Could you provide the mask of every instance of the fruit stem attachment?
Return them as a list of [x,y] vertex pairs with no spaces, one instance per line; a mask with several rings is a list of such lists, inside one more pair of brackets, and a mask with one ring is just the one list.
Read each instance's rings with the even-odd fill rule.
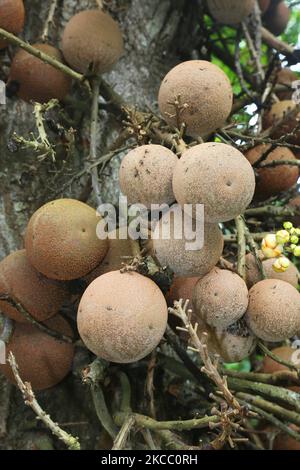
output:
[[18,387],[22,393],[25,404],[31,407],[40,420],[48,427],[55,436],[65,443],[69,450],[80,450],[80,444],[78,438],[71,435],[61,429],[41,407],[37,401],[31,386],[29,382],[24,383],[20,376],[18,366],[15,357],[11,351],[8,356],[8,362],[10,365],[16,381]]

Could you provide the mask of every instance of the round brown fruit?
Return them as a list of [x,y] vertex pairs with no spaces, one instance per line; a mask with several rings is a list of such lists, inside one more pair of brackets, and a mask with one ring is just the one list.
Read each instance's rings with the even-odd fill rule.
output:
[[[300,351],[292,348],[288,346],[281,346],[270,351],[276,356],[283,360],[291,363],[300,369]],[[263,363],[261,372],[264,373],[271,374],[282,371],[288,371],[290,370],[287,366],[280,364],[268,356],[265,356]],[[298,393],[300,392],[300,386],[290,386],[289,389]],[[297,374],[295,371],[295,375],[297,378]]]
[[224,362],[229,363],[239,362],[248,357],[254,350],[257,344],[257,340],[242,321],[239,321],[231,325],[226,329],[210,327],[197,317],[198,329],[197,331],[199,338],[203,340],[203,333],[206,333],[206,339],[205,339],[208,349],[211,354],[217,354],[222,358]]
[[[270,133],[272,138],[277,139],[288,134],[293,132],[295,128],[299,125],[300,113],[297,113],[297,105],[294,101],[290,100],[285,100],[283,101],[279,101],[272,105],[271,109],[263,114],[263,128],[268,129],[274,126],[274,130]],[[298,130],[293,137],[288,138],[288,141],[296,145],[300,144],[300,131]]]
[[259,4],[262,15],[263,14],[267,11],[271,3],[271,0],[259,0]]
[[65,28],[62,39],[62,48],[65,59],[70,66],[81,73],[87,73],[90,69],[95,73],[100,74],[110,71],[114,65],[122,55],[124,51],[123,38],[118,24],[110,15],[99,10],[88,10],[78,13],[70,19]]
[[[70,343],[59,340],[52,337],[31,324],[16,323],[14,331],[10,340],[6,347],[7,358],[11,351],[14,355],[19,368],[20,377],[24,381],[29,382],[34,390],[43,390],[56,385],[64,379],[71,369],[74,355],[74,346]],[[57,315],[44,323],[53,330],[70,337],[73,335],[71,327],[61,316]],[[7,362],[6,364],[0,364],[0,370],[10,382],[16,383],[10,366]]]
[[171,151],[161,145],[150,144],[138,147],[130,151],[121,162],[119,174],[119,178],[121,190],[127,197],[129,204],[136,203],[144,204],[148,209],[152,204],[171,204],[175,199],[172,188],[173,171],[178,160],[177,156]]
[[108,239],[108,250],[106,255],[104,258],[96,268],[85,276],[84,275],[84,280],[89,284],[97,278],[102,275],[108,272],[120,270],[124,264],[128,264],[134,256],[133,249],[133,241],[129,238],[121,239],[119,234],[119,230],[115,230],[110,233]]
[[[296,451],[300,451],[300,442],[294,438],[284,433],[279,433],[281,434],[277,435],[274,441],[273,450],[281,450]],[[294,425],[290,425],[289,428],[299,434],[300,430],[300,428]]]
[[[183,218],[188,216],[183,214],[179,206],[172,208],[166,214],[165,213],[155,227],[154,232],[149,244],[149,249],[152,255],[158,260],[159,264],[163,267],[167,266],[174,272],[175,276],[186,277],[202,277],[210,271],[218,262],[222,253],[224,244],[222,233],[217,224],[208,224],[204,226],[204,243],[202,248],[197,248],[197,242],[186,238],[184,233],[179,238],[175,238],[175,234],[178,230],[177,221],[177,217]],[[167,239],[163,237],[163,230],[166,230],[171,236]],[[195,221],[192,221],[194,230],[199,234]],[[191,243],[193,247],[187,247]]]
[[[67,284],[48,279],[33,268],[27,258],[25,249],[13,253],[1,261],[0,266],[0,293],[8,296],[18,302],[38,321],[44,321],[56,315],[63,304],[69,297]],[[26,318],[7,302],[1,300],[0,305],[0,309],[5,315],[18,322],[27,322]]]
[[[24,50],[20,49],[13,58],[10,71],[8,86],[16,85],[18,97],[28,102],[33,101],[41,103],[45,103],[52,99],[63,100],[70,90],[71,84],[71,80],[67,75]],[[60,51],[56,48],[47,44],[34,44],[35,48],[61,62],[63,59]]]
[[196,284],[193,295],[193,303],[196,316],[201,318],[208,325],[218,328],[226,328],[237,321],[245,314],[248,304],[248,290],[246,284],[240,276],[228,270],[222,270],[216,267]]
[[192,300],[193,296],[194,289],[200,277],[175,277],[173,281],[169,291],[167,294],[167,301],[170,306],[173,306],[174,302],[181,299],[184,301],[189,300],[189,308],[193,308]]
[[108,250],[108,241],[98,238],[96,233],[97,225],[101,220],[94,209],[79,201],[71,199],[59,199],[46,204],[36,211],[31,218],[27,227],[25,237],[25,245],[29,261],[37,270],[51,279],[64,280],[78,279],[91,271],[102,261]]
[[[0,0],[0,28],[1,28],[11,33],[16,34],[20,33],[23,30],[25,18],[25,11],[24,7],[23,0]],[[0,39],[0,49],[5,47],[9,44],[4,39]]]
[[[259,199],[266,199],[281,192],[289,189],[296,184],[299,176],[299,170],[297,166],[287,165],[281,165],[273,167],[261,168],[257,169],[257,174],[258,176],[256,184],[255,196]],[[296,161],[296,157],[290,149],[286,147],[277,147],[269,153],[263,162],[262,165],[277,161],[283,160]],[[246,153],[246,157],[253,166],[260,158],[264,154],[270,149],[271,145],[261,144],[251,149]]]
[[280,86],[286,88],[281,91],[276,91],[276,94],[280,101],[288,100],[292,100],[292,96],[295,90],[291,88],[293,83],[294,82],[298,80],[298,75],[294,72],[291,70],[287,68],[283,68],[277,73],[276,82],[276,84]]
[[168,312],[165,299],[161,291],[153,281],[135,272],[120,273],[118,270],[102,275],[91,283],[83,294],[79,307],[77,320],[79,333],[87,348],[100,357],[108,361],[119,363],[130,363],[142,359],[154,350],[162,338],[166,329]]
[[290,215],[289,219],[296,227],[300,227],[300,195],[290,200],[288,205],[291,206],[292,209],[296,209],[298,212],[299,213],[291,217]]
[[225,73],[217,66],[209,62],[201,60],[192,60],[181,63],[170,70],[163,80],[160,87],[158,99],[160,111],[167,123],[171,126],[179,128],[184,124],[186,125],[186,134],[193,137],[206,136],[224,124],[230,113],[232,108],[233,94],[231,85],[229,80]]
[[205,221],[211,223],[224,222],[233,219],[244,211],[250,203],[253,197],[255,188],[255,177],[253,169],[243,154],[236,149],[226,144],[211,142],[197,145],[185,151],[175,167],[173,179],[173,190],[177,201],[182,207],[186,204],[204,204],[205,217]]
[[246,19],[253,10],[255,4],[255,0],[207,0],[207,4],[210,12],[214,19],[219,22],[225,24],[231,25],[235,25],[240,23]]
[[[286,282],[297,288],[298,286],[299,272],[296,266],[291,262],[287,270],[281,273],[274,270],[273,266],[275,259],[270,258],[262,261],[263,268],[267,279],[278,279]],[[255,284],[262,280],[262,276],[253,254],[249,253],[246,256],[246,282],[249,289]]]
[[300,328],[300,295],[296,288],[284,281],[276,279],[266,279],[259,282],[252,287],[249,292],[249,303],[245,318],[249,328],[257,337],[265,341],[276,342],[282,341],[296,335]]
[[290,18],[291,14],[290,10],[286,4],[282,1],[283,2],[275,2],[269,9],[267,13],[264,18],[264,22],[268,30],[272,33],[277,36],[281,35],[286,29]]

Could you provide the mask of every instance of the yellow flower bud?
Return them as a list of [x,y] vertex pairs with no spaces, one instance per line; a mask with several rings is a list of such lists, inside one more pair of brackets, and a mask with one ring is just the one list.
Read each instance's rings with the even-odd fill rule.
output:
[[276,239],[276,235],[274,234],[268,234],[262,241],[261,248],[263,253],[266,258],[275,258],[281,255],[283,249],[282,245],[278,244]]
[[296,244],[295,245],[297,244],[299,240],[298,236],[294,235],[293,235],[290,240],[292,244]]
[[300,257],[300,247],[299,245],[295,247],[293,251],[294,256],[299,257]]
[[278,273],[282,273],[286,271],[288,268],[290,264],[290,262],[287,257],[281,256],[283,257],[279,257],[274,263],[272,267],[274,271]]
[[290,238],[289,233],[287,230],[281,230],[276,233],[276,238],[277,244],[283,244],[288,243]]
[[296,231],[296,235],[299,236],[300,236],[300,228],[296,228],[295,231]]
[[289,230],[293,228],[293,224],[291,222],[287,221],[288,222],[284,222],[283,225],[284,229]]

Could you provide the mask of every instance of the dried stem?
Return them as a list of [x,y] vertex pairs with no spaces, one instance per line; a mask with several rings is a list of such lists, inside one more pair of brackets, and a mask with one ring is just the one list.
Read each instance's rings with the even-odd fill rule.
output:
[[8,361],[11,367],[18,387],[22,393],[24,400],[26,405],[30,406],[37,416],[51,431],[58,438],[65,443],[69,450],[80,450],[80,444],[78,438],[73,436],[62,430],[40,406],[36,399],[30,383],[26,382],[24,383],[21,378],[19,372],[15,357],[11,351],[8,357]]
[[51,2],[46,20],[41,38],[43,42],[45,42],[49,40],[49,29],[53,26],[54,22],[54,17],[58,2],[58,0],[51,0]]

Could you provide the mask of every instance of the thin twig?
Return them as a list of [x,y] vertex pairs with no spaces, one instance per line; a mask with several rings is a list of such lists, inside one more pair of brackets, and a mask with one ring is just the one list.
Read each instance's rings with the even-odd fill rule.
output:
[[246,247],[245,228],[245,224],[244,220],[242,216],[238,216],[235,220],[237,231],[238,253],[237,270],[239,275],[245,280],[246,278]]
[[58,0],[51,0],[51,2],[46,21],[44,27],[43,32],[41,38],[43,42],[45,42],[49,40],[49,29],[53,26],[54,22],[54,17],[58,2]]
[[30,383],[26,382],[24,383],[19,374],[18,365],[17,365],[15,357],[11,351],[8,357],[8,361],[12,369],[18,387],[22,393],[24,400],[26,405],[30,406],[40,420],[50,429],[53,434],[66,444],[69,450],[80,450],[80,444],[78,438],[73,436],[62,430],[40,406],[36,399]]

